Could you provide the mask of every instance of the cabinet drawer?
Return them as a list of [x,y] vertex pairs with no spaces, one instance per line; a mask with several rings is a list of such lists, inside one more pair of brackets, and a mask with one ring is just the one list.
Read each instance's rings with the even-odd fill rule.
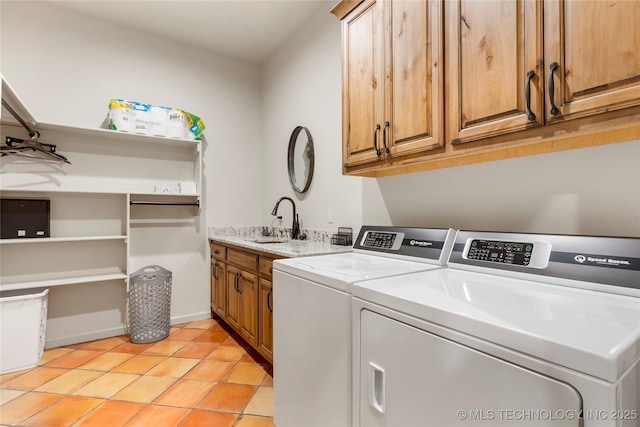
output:
[[273,259],[260,256],[259,263],[259,271],[261,275],[270,277],[271,279],[272,273],[272,271]]
[[215,243],[210,243],[211,249],[211,256],[217,259],[224,260],[226,259],[226,247]]
[[240,251],[229,248],[227,251],[227,261],[243,268],[254,271],[258,270],[258,256],[256,255]]

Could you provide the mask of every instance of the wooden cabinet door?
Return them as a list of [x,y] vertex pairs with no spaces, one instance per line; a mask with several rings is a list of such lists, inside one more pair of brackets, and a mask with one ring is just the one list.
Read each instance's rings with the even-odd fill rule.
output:
[[210,305],[212,313],[216,313],[216,285],[217,281],[216,272],[215,260],[211,257],[210,266]]
[[259,300],[258,304],[259,308],[259,329],[258,344],[260,352],[269,360],[273,360],[273,309],[272,282],[265,279],[260,279],[260,283]]
[[229,325],[237,331],[240,331],[241,307],[241,295],[238,290],[239,279],[243,273],[235,267],[228,265],[226,271],[227,271],[226,276],[227,301],[226,320]]
[[366,0],[342,20],[343,89],[342,102],[343,126],[343,165],[350,166],[376,161],[381,153],[376,151],[375,144],[381,149],[381,125],[384,114],[383,88],[384,84],[383,57],[383,42],[384,28],[382,28],[382,9],[380,1]]
[[443,12],[442,1],[393,0],[384,2],[385,36],[385,116],[381,123],[382,129],[383,148],[389,148],[389,156],[404,155],[442,147],[444,143],[444,93],[443,30],[442,26]]
[[226,296],[227,292],[226,277],[227,279],[226,264],[215,260],[212,265],[211,278],[211,287],[212,309],[216,314],[223,318],[226,318],[226,310],[227,300]]
[[544,79],[542,67],[542,3],[537,1],[499,0],[482,1],[466,0],[445,1],[445,17],[447,65],[447,114],[448,138],[455,144],[512,132],[543,124],[543,85]]
[[553,84],[553,100],[557,110],[552,111],[551,98],[551,83],[547,89],[546,112],[548,121],[561,120],[595,114],[640,104],[640,56],[638,52],[640,45],[640,1],[616,1],[584,0],[580,1],[546,0],[544,4],[545,8],[545,70]]
[[253,347],[257,346],[258,326],[258,276],[241,270],[241,274],[238,280],[238,288],[240,296],[240,333]]

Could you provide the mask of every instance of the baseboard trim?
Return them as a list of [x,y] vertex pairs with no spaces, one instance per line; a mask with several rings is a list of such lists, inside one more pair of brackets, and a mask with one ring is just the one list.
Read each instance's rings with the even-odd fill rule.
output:
[[[59,337],[54,339],[45,339],[45,349],[48,349],[86,342],[123,335],[127,333],[125,325],[114,328],[77,335],[63,337]],[[173,317],[170,320],[170,325],[174,325],[212,318],[211,317],[211,312],[205,312]]]
[[198,313],[181,316],[170,318],[170,324],[173,325],[185,323],[207,319],[211,319],[211,311],[207,311]]
[[71,336],[61,337],[53,339],[45,339],[45,349],[49,349],[63,346],[76,344],[86,342],[122,335],[126,333],[124,326],[93,332],[81,334]]

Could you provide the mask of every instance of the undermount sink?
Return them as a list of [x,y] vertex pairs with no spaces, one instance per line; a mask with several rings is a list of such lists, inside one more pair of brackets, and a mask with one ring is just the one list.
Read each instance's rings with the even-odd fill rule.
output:
[[269,236],[263,236],[255,239],[249,240],[256,243],[284,243],[288,242],[288,239],[283,237]]

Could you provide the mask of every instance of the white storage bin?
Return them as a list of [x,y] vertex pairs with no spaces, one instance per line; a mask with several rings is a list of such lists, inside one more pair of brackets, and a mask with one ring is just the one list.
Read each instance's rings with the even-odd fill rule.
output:
[[47,302],[48,288],[34,288],[22,290],[0,292],[0,374],[32,368],[37,365],[43,353],[45,340],[47,312]]

